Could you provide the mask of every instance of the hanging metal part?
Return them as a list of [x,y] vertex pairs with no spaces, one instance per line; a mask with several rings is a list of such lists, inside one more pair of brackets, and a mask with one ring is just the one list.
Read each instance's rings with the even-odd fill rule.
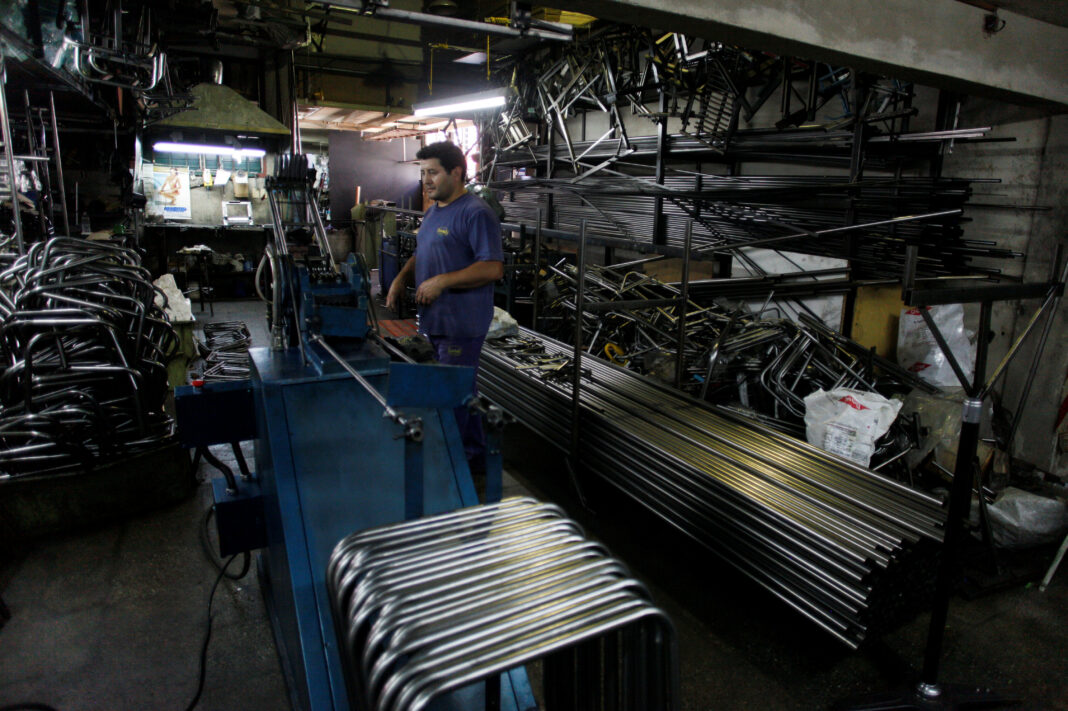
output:
[[6,172],[6,185],[12,207],[12,219],[15,245],[19,254],[25,254],[24,239],[18,197],[18,178],[15,168],[9,109],[6,98],[6,92],[1,88],[7,85],[6,60],[2,47],[0,47],[0,90],[0,137],[3,141],[4,163],[3,168]]

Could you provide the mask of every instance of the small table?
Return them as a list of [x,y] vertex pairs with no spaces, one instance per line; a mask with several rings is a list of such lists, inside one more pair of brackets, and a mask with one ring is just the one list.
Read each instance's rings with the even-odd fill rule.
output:
[[210,283],[210,267],[212,260],[213,250],[207,246],[201,245],[194,247],[186,247],[178,250],[178,254],[193,256],[199,266],[201,275],[198,284],[200,311],[204,311],[205,300],[207,300],[211,316],[214,316],[213,303],[213,289]]

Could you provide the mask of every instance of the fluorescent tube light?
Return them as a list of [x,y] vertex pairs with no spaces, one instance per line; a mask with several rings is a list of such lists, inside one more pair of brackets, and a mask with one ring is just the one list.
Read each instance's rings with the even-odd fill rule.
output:
[[236,149],[230,146],[161,142],[153,143],[154,152],[187,153],[209,155],[228,155],[238,158],[244,157],[248,158],[265,156],[266,152],[264,149],[252,148]]
[[489,91],[452,97],[431,102],[424,102],[413,106],[413,115],[417,117],[423,116],[444,117],[450,117],[459,114],[502,107],[506,104],[507,89],[496,89]]

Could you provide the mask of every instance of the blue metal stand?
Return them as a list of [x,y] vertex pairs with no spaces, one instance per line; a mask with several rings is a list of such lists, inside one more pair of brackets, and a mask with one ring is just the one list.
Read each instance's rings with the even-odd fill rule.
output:
[[[295,708],[311,711],[349,709],[325,581],[326,566],[335,543],[354,531],[403,519],[448,511],[478,503],[452,409],[470,393],[471,370],[444,366],[416,366],[423,385],[415,389],[404,383],[410,367],[392,368],[383,352],[369,343],[346,359],[378,392],[389,393],[389,406],[403,407],[405,415],[423,420],[421,442],[405,437],[405,428],[382,416],[383,407],[347,372],[319,373],[317,368],[302,365],[298,351],[272,352],[265,349],[252,349],[254,406],[256,413],[256,468],[263,494],[268,546],[260,562],[269,581],[272,607]],[[502,710],[521,711],[535,706],[523,670],[516,670],[502,677]],[[481,687],[459,691],[451,710],[484,708]],[[416,391],[427,406],[416,406]]]

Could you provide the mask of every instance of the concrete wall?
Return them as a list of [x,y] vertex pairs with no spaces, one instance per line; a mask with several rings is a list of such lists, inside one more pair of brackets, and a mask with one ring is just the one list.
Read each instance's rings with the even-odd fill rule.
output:
[[399,139],[379,141],[362,140],[357,132],[345,131],[331,131],[329,137],[330,201],[333,225],[347,225],[354,202],[356,185],[361,187],[361,201],[366,203],[378,199],[391,201],[400,206],[409,203],[420,209],[419,169],[413,160],[420,144],[414,139]]
[[998,13],[1005,24],[997,35],[984,32],[984,9],[952,0],[895,0],[891,2],[859,2],[852,0],[679,0],[667,4],[661,0],[573,0],[568,8],[605,19],[695,35],[792,56],[800,56],[972,94],[1019,102],[1037,102],[1063,110],[1068,106],[1068,29],[1008,12]]

